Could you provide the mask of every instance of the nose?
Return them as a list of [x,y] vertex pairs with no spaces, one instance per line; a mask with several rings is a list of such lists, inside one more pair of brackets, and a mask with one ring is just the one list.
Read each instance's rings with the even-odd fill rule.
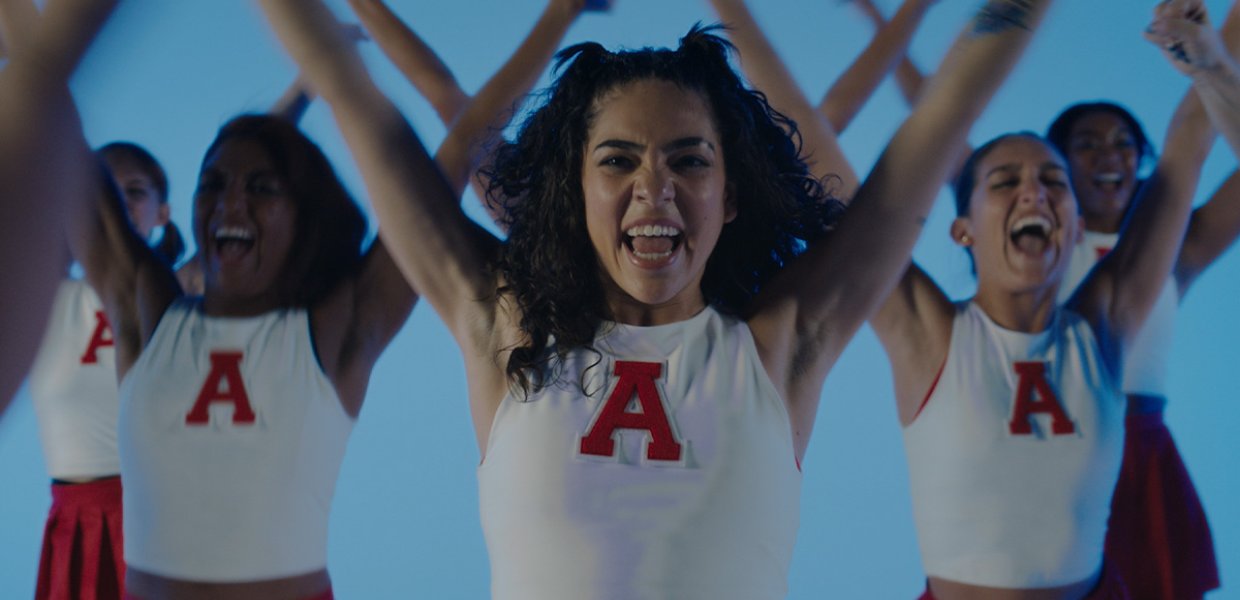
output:
[[248,201],[248,195],[243,182],[233,181],[226,184],[220,193],[218,202],[216,204],[216,210],[226,212],[234,210],[244,210]]
[[636,199],[654,203],[669,201],[675,197],[674,185],[671,175],[663,168],[643,168],[638,171],[634,185],[633,192]]
[[1045,204],[1049,200],[1048,191],[1048,187],[1037,178],[1033,178],[1025,181],[1020,187],[1018,201],[1021,203]]

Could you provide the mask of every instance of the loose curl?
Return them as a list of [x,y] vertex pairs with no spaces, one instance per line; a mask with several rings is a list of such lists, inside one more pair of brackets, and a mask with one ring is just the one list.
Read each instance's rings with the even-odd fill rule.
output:
[[297,208],[293,246],[277,283],[282,306],[307,307],[316,303],[344,279],[356,272],[362,258],[362,244],[367,228],[365,217],[335,173],[329,161],[317,145],[286,120],[266,114],[236,116],[223,126],[204,155],[203,168],[225,142],[240,140],[253,141],[263,149],[272,162],[278,175],[287,186]]
[[546,93],[544,104],[525,121],[515,141],[500,147],[485,175],[489,180],[487,200],[506,214],[507,242],[496,260],[495,270],[502,278],[501,299],[513,301],[520,310],[524,342],[512,349],[506,368],[507,375],[528,393],[557,378],[549,370],[575,348],[592,348],[601,323],[611,319],[594,250],[586,226],[581,172],[588,133],[596,115],[596,102],[606,94],[630,82],[653,79],[671,82],[706,99],[721,138],[728,188],[736,204],[737,218],[724,225],[718,242],[707,262],[700,287],[707,302],[722,312],[743,317],[761,288],[789,261],[828,231],[843,208],[809,172],[800,155],[800,139],[795,123],[772,108],[761,93],[747,88],[728,62],[734,46],[714,33],[719,27],[694,26],[676,48],[610,52],[597,43],[577,44],[558,53],[555,70],[561,73]]

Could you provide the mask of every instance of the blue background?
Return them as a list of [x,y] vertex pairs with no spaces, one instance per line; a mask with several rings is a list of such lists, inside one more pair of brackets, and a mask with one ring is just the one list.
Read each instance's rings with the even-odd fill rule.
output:
[[[331,523],[330,569],[339,598],[484,598],[488,592],[488,563],[478,521],[475,470],[479,458],[467,411],[462,364],[451,339],[428,306],[421,305],[378,364],[340,476]],[[190,199],[202,153],[220,124],[237,112],[265,110],[296,74],[251,4],[240,0],[183,1],[127,0],[80,71],[74,85],[91,144],[129,138],[149,148],[169,170],[174,218],[188,232]],[[817,430],[806,457],[801,526],[791,576],[791,598],[913,598],[923,583],[908,496],[905,463],[886,359],[868,328],[858,335],[827,380]],[[972,132],[974,144],[1011,129],[1043,130],[1058,110],[1073,102],[1104,97],[1132,107],[1158,146],[1172,110],[1187,85],[1140,36],[1154,2],[1147,0],[1066,0],[1059,2],[1025,60]],[[1232,342],[1240,332],[1240,254],[1233,249],[1198,281],[1184,300],[1170,371],[1171,402],[1166,414],[1211,518],[1225,587],[1213,598],[1240,598],[1240,480],[1234,424],[1240,421],[1240,385],[1235,376],[1240,353]],[[43,520],[51,499],[29,398],[23,391],[0,422],[0,597],[32,596]],[[391,0],[392,7],[443,57],[467,91],[474,92],[520,42],[544,6],[535,0],[465,0],[438,2]],[[751,0],[753,10],[808,95],[816,100],[867,42],[873,29],[851,6],[824,0]],[[716,20],[702,0],[618,0],[612,13],[580,17],[565,43],[594,39],[610,46],[672,45],[694,22]],[[888,81],[841,139],[859,172],[866,171],[908,110]],[[915,256],[953,296],[972,293],[967,258],[949,240],[950,201],[943,194]],[[381,85],[397,102],[432,149],[445,131],[429,107],[371,43],[362,49]],[[924,68],[934,68],[976,1],[946,0],[931,10],[913,45],[913,58]],[[347,183],[362,199],[360,180],[326,108],[316,103],[303,121],[304,130],[323,145]],[[1208,162],[1198,198],[1203,200],[1237,163],[1221,143]],[[1229,6],[1223,0],[1206,0],[1217,23]],[[471,192],[464,202],[471,214],[485,221]],[[876,0],[890,15],[897,1]],[[350,19],[342,0],[332,5]]]

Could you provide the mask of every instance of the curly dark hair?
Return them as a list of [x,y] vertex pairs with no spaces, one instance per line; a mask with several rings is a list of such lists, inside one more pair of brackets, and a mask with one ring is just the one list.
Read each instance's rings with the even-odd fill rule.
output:
[[[157,201],[161,204],[168,204],[169,186],[166,173],[159,161],[143,147],[135,143],[127,141],[115,141],[102,146],[96,151],[96,155],[108,162],[126,162],[138,168],[149,177],[158,195]],[[153,246],[155,253],[171,265],[175,264],[185,252],[185,244],[181,232],[173,222],[169,221],[163,228],[163,233],[158,243]]]
[[590,348],[602,322],[610,319],[596,257],[586,226],[581,174],[585,147],[599,98],[628,83],[641,80],[663,80],[700,94],[709,106],[721,140],[729,190],[736,203],[737,217],[723,227],[718,243],[706,265],[701,287],[707,302],[724,313],[743,317],[764,284],[812,241],[825,235],[843,208],[809,172],[800,155],[800,139],[795,123],[772,108],[761,93],[747,88],[728,62],[734,46],[714,33],[719,27],[694,26],[675,49],[651,49],[611,52],[596,43],[582,43],[563,50],[556,57],[557,76],[540,108],[527,118],[514,142],[500,147],[484,175],[489,179],[488,202],[501,206],[507,217],[508,238],[494,265],[504,282],[500,298],[514,301],[522,313],[521,328],[527,339],[511,351],[506,374],[528,392],[554,380],[548,377],[553,358],[561,359],[573,348]]
[[355,273],[362,259],[362,245],[367,229],[365,217],[344,186],[321,149],[294,125],[281,118],[264,114],[249,114],[236,117],[223,125],[204,156],[203,168],[223,143],[236,140],[254,141],[266,152],[297,205],[296,232],[291,253],[278,283],[282,304],[287,306],[308,307],[320,300],[346,277]]

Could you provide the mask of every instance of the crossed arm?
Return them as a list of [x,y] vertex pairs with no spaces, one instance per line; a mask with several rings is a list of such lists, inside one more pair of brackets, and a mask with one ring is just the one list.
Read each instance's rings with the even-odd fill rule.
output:
[[449,127],[449,132],[434,157],[458,198],[470,182],[495,223],[502,223],[505,217],[502,207],[486,201],[486,182],[481,180],[478,171],[500,142],[500,134],[554,56],[568,29],[585,8],[583,0],[550,0],[526,38],[511,56],[474,96],[469,96],[460,86],[451,71],[432,49],[381,0],[348,0],[359,18],[384,53],[431,104],[442,122]]
[[836,129],[807,99],[768,39],[759,27],[743,0],[711,0],[712,6],[729,28],[729,36],[739,49],[741,67],[752,84],[766,95],[774,108],[788,116],[797,124],[802,144],[802,154],[814,176],[821,180],[834,176],[839,178],[839,188],[831,190],[833,195],[842,199],[850,199],[857,188],[859,180],[838,142]]

